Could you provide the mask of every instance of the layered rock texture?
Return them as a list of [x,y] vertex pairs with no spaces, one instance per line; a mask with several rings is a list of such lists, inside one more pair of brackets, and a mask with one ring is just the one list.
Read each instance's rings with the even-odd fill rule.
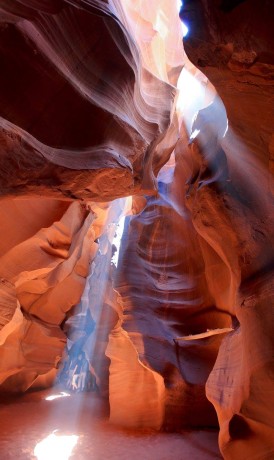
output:
[[122,426],[175,430],[185,428],[220,427],[219,444],[223,457],[228,460],[242,458],[268,460],[274,458],[273,419],[274,235],[273,169],[274,153],[273,73],[274,65],[271,22],[273,8],[270,2],[237,1],[208,2],[204,0],[185,1],[181,15],[191,30],[183,49],[182,28],[175,0],[13,0],[0,0],[1,38],[0,199],[0,391],[16,393],[53,385],[63,372],[65,360],[82,351],[87,355],[96,387],[109,401],[111,421]]

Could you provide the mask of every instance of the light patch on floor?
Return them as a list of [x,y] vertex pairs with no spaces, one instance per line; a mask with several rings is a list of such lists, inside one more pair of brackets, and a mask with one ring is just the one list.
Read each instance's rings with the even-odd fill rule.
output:
[[63,392],[57,393],[59,394],[54,394],[46,397],[45,400],[50,401],[54,400],[55,399],[64,398],[62,397],[67,397],[71,396],[70,394],[62,391]]
[[151,430],[141,430],[125,429],[111,425],[108,421],[108,401],[92,393],[71,394],[71,398],[61,397],[53,400],[49,403],[45,398],[52,395],[61,393],[64,388],[57,387],[47,391],[33,392],[20,397],[5,399],[0,405],[0,460],[92,460],[190,460],[218,460],[222,458],[219,452],[217,440],[218,430],[201,430],[176,433]]
[[52,433],[36,445],[34,450],[34,454],[37,458],[37,460],[68,460],[71,456],[73,449],[77,443],[78,437],[77,435],[58,435],[57,431]]

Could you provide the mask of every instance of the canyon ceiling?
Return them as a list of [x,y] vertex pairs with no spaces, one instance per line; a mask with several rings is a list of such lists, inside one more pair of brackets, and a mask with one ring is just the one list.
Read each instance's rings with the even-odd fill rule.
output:
[[110,399],[110,421],[124,426],[173,430],[185,428],[220,427],[219,446],[224,459],[271,460],[274,456],[273,426],[274,236],[274,103],[274,5],[272,1],[186,0],[180,14],[190,32],[183,41],[176,0],[0,0],[0,99],[1,103],[0,128],[0,392],[18,393],[54,385],[63,351],[79,342],[90,358],[102,395]]

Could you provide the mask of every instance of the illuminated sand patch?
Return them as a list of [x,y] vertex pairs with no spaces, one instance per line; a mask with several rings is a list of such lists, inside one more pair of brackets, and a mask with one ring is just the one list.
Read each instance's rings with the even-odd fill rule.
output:
[[58,394],[51,395],[45,398],[45,400],[50,401],[57,399],[71,396],[70,394],[62,391]]
[[56,435],[56,430],[36,445],[34,450],[34,454],[38,460],[68,460],[72,453],[73,449],[77,443],[78,439],[78,435]]

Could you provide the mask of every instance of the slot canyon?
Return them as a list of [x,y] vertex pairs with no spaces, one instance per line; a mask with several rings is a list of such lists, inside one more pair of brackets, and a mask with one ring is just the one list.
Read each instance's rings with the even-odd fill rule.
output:
[[49,0],[0,0],[0,109],[0,460],[104,460],[274,460],[274,111],[274,2],[267,0]]

